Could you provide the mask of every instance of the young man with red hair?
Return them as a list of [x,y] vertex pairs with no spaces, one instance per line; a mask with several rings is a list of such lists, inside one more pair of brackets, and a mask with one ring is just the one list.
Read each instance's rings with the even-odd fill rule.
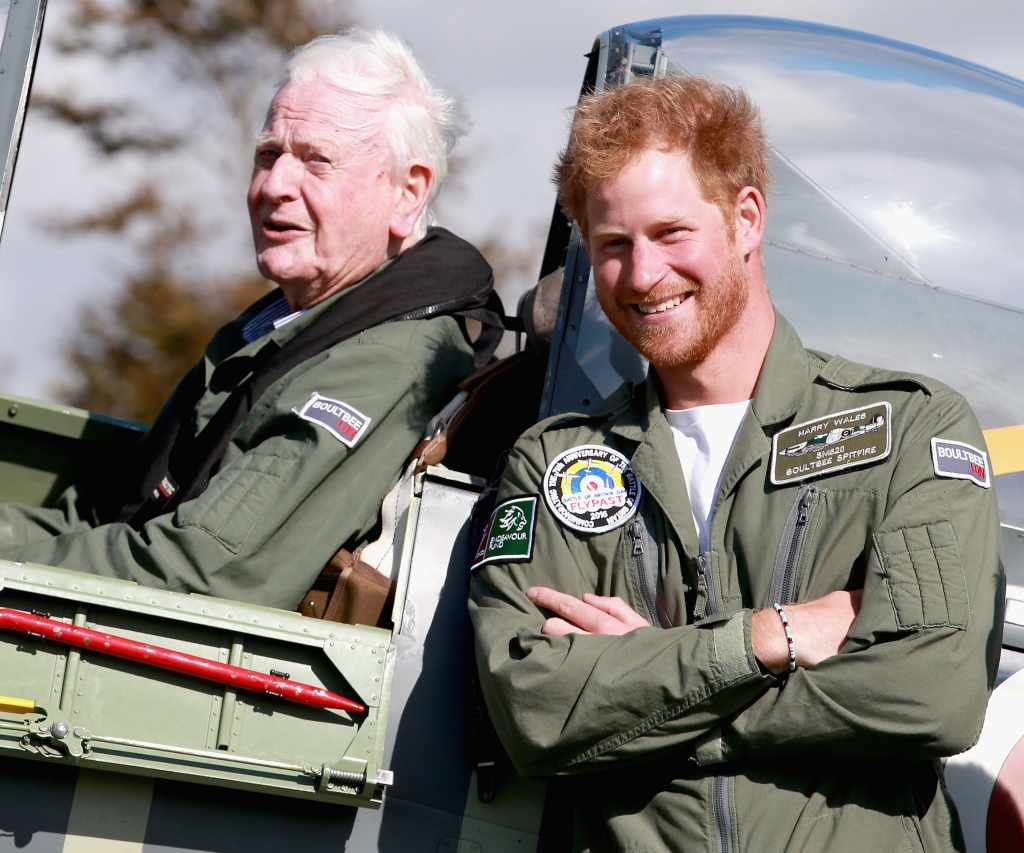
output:
[[939,758],[967,749],[979,733],[998,658],[1002,569],[998,513],[982,433],[964,398],[937,381],[806,350],[770,300],[760,254],[769,177],[760,118],[745,94],[701,79],[668,78],[632,83],[581,103],[556,174],[561,200],[587,241],[599,302],[615,327],[652,365],[647,382],[622,388],[594,413],[553,418],[525,433],[510,457],[495,509],[475,559],[471,603],[480,673],[494,723],[519,771],[534,775],[576,774],[576,850],[835,851],[964,849],[955,809],[945,792]]

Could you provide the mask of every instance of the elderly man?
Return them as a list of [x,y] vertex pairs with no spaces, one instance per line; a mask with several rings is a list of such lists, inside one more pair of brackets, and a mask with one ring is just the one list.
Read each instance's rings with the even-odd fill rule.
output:
[[466,336],[463,315],[486,318],[493,285],[490,268],[475,249],[443,229],[427,228],[432,203],[446,173],[447,158],[465,123],[456,101],[430,84],[415,59],[397,38],[381,32],[322,37],[294,52],[258,138],[248,203],[260,272],[280,286],[215,334],[202,360],[182,381],[121,474],[102,487],[66,493],[57,509],[0,508],[0,556],[128,579],[144,585],[294,608],[339,547],[356,548],[378,525],[380,506],[432,416],[454,395],[457,383],[474,369],[474,351]]
[[930,378],[867,366],[804,349],[791,325],[772,308],[759,253],[766,213],[766,147],[757,113],[744,94],[697,78],[634,82],[581,104],[557,174],[563,204],[582,229],[592,263],[597,297],[612,323],[653,366],[646,383],[621,389],[596,412],[550,419],[526,433],[510,456],[495,510],[475,560],[471,606],[481,680],[496,727],[518,769],[530,775],[576,774],[576,849],[595,851],[872,851],[964,849],[956,813],[942,782],[940,758],[966,749],[979,734],[999,650],[1002,562],[996,503],[980,428],[962,396]]

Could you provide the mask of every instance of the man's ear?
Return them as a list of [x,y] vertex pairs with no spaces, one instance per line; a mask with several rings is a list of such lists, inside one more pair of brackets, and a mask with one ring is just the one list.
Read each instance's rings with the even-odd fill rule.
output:
[[735,243],[737,248],[743,257],[757,251],[761,244],[765,224],[766,204],[764,197],[756,188],[748,186],[740,190],[736,198],[734,209]]
[[434,169],[430,162],[424,159],[416,159],[408,162],[404,176],[395,184],[396,202],[390,224],[390,233],[393,238],[404,240],[411,235],[430,197],[434,184]]

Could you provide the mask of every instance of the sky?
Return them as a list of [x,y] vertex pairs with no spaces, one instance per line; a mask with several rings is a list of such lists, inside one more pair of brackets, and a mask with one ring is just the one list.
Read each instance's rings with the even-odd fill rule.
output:
[[[554,201],[549,171],[566,132],[568,113],[578,94],[588,52],[599,33],[621,23],[682,14],[739,14],[791,18],[856,29],[917,44],[1024,78],[1024,51],[1020,51],[1020,33],[1024,32],[1024,3],[1001,0],[977,0],[968,4],[946,0],[860,0],[856,3],[800,0],[719,0],[715,2],[513,0],[503,3],[463,0],[355,0],[355,12],[365,25],[390,27],[411,43],[433,80],[463,96],[475,126],[458,150],[465,163],[457,182],[444,190],[440,222],[473,241],[498,235],[515,248],[535,255],[537,264]],[[139,163],[113,174],[64,130],[29,113],[0,252],[0,387],[4,392],[52,400],[64,371],[62,348],[75,332],[82,304],[102,305],[112,294],[126,263],[123,250],[113,241],[60,238],[40,227],[44,221],[70,210],[84,212],[139,174]],[[201,164],[181,166],[181,188],[194,206],[211,210],[218,263],[227,269],[248,265],[250,249],[241,188],[236,204],[206,197]],[[57,81],[57,55],[48,42],[55,30],[48,23],[36,81]],[[85,63],[73,71],[86,80],[93,70]],[[104,86],[131,86],[131,80],[103,81]],[[59,14],[61,0],[53,0],[49,15]]]

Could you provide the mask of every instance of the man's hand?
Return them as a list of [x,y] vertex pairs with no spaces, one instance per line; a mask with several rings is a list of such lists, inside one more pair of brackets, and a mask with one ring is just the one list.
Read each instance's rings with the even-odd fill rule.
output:
[[[788,604],[783,607],[791,630],[799,667],[810,667],[837,653],[846,641],[848,633],[859,611],[863,590],[850,591],[837,591],[812,601],[796,604]],[[751,623],[751,637],[754,654],[763,665],[776,674],[789,668],[789,652],[782,621],[773,607],[754,612]]]
[[620,598],[585,593],[582,600],[546,587],[532,587],[526,591],[528,598],[540,607],[558,614],[546,620],[541,632],[548,635],[562,635],[570,633],[620,635],[641,627],[650,627],[650,623],[631,608]]

